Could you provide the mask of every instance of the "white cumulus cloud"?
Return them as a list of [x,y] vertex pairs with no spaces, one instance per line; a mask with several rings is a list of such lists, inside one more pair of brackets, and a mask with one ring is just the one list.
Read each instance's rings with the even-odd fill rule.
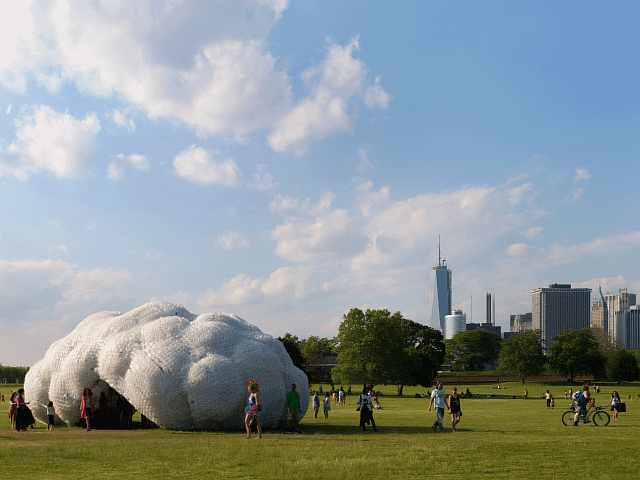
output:
[[42,171],[52,173],[58,178],[85,178],[93,174],[93,161],[95,150],[94,140],[100,129],[100,124],[95,114],[89,114],[83,119],[77,119],[66,113],[57,113],[51,107],[35,105],[30,114],[25,113],[22,117],[14,121],[16,129],[16,139],[4,152],[0,152],[0,176],[12,176],[20,180],[25,180],[31,175]]
[[[363,61],[353,56],[360,48],[358,36],[344,46],[333,44],[329,46],[326,58],[318,65],[310,68],[303,72],[301,77],[310,87],[310,95],[300,101],[277,123],[275,128],[268,137],[269,145],[278,152],[292,151],[297,156],[302,156],[307,150],[310,140],[318,140],[339,131],[348,131],[351,127],[352,115],[348,104],[355,95],[361,95],[366,85],[367,68]],[[382,106],[384,93],[378,79],[371,94],[368,106]]]
[[229,186],[238,186],[240,183],[241,172],[233,160],[228,158],[220,162],[215,160],[212,153],[208,152],[203,148],[192,145],[190,148],[182,152],[175,157],[173,163],[175,172],[178,176],[197,183],[206,184],[215,184]]

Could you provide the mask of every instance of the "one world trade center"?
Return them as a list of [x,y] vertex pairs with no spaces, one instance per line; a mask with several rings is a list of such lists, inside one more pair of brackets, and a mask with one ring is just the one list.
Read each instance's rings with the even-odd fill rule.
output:
[[429,282],[429,311],[428,326],[444,332],[445,316],[451,314],[451,270],[447,269],[446,260],[441,260],[440,245],[439,239],[438,250],[439,256],[437,265],[430,271]]

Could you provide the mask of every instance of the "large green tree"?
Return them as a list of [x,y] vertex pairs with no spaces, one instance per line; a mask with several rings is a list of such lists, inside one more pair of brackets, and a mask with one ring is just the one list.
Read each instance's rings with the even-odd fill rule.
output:
[[300,347],[300,343],[298,337],[287,332],[284,337],[277,337],[282,342],[285,349],[289,355],[294,365],[304,372],[306,373],[306,362],[305,358],[302,353]]
[[502,340],[500,348],[499,361],[500,370],[511,373],[515,373],[522,378],[523,384],[526,376],[535,376],[540,374],[543,370],[546,359],[539,329],[515,335],[507,340]]
[[8,383],[24,383],[24,379],[30,367],[20,367],[4,366],[0,365],[0,381],[6,379]]
[[402,394],[403,385],[430,387],[444,361],[445,349],[441,332],[408,319],[402,319],[405,341],[403,365],[400,371],[401,375],[398,379],[399,384],[399,393]]
[[386,310],[368,310],[363,313],[360,309],[354,308],[344,315],[336,338],[338,345],[338,359],[339,365],[332,370],[332,377],[335,382],[352,383],[361,382],[372,389],[374,385],[381,384],[394,383],[400,378],[402,369],[405,344],[402,316],[399,311],[392,315]]
[[565,329],[553,338],[553,343],[552,347],[548,349],[548,361],[550,369],[562,375],[568,375],[571,383],[576,375],[587,375],[602,376],[604,372],[605,359],[603,354],[599,349],[598,341],[594,333],[587,328],[577,330],[573,330]]
[[494,363],[498,360],[501,339],[498,334],[481,329],[459,332],[450,339],[445,341],[446,349],[446,359],[451,362],[455,369],[460,370],[483,371],[486,365]]
[[315,355],[328,356],[335,355],[334,349],[335,347],[335,340],[324,337],[310,336],[306,339],[302,339],[300,342],[300,346],[302,353],[306,356]]
[[640,380],[640,369],[635,355],[631,352],[625,349],[617,349],[605,352],[606,362],[607,380],[616,382],[625,381],[630,382]]

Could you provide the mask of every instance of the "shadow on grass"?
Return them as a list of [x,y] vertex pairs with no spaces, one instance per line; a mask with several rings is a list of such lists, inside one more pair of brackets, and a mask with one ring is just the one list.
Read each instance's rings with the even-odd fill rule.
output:
[[[377,424],[377,432],[374,432],[371,426],[367,426],[367,432],[363,431],[358,425],[307,425],[301,424],[300,427],[301,434],[306,435],[331,435],[354,436],[380,435],[389,434],[412,435],[429,433],[433,434],[431,427],[423,425],[417,426],[389,426]],[[273,432],[278,432],[278,430],[273,430]]]

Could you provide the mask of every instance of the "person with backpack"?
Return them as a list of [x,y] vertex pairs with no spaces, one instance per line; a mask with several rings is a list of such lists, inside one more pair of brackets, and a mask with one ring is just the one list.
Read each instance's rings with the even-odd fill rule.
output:
[[580,416],[586,414],[587,408],[587,404],[588,406],[590,400],[589,387],[585,384],[582,389],[576,400],[577,405],[576,408],[576,413],[574,417],[574,421],[573,426],[578,426],[578,420]]

